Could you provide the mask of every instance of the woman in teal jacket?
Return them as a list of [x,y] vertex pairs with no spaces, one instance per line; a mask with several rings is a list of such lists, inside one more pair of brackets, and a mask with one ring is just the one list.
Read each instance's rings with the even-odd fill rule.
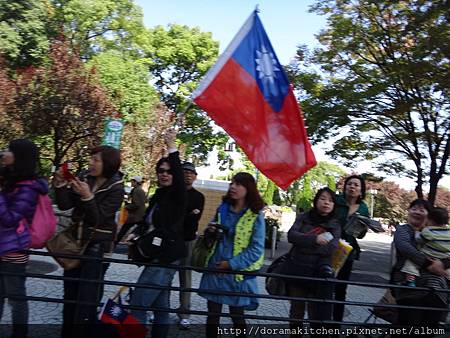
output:
[[[336,203],[336,215],[340,222],[342,228],[341,237],[349,243],[353,247],[353,251],[351,252],[344,265],[339,272],[337,276],[337,279],[345,281],[349,281],[353,265],[353,261],[359,259],[360,249],[356,238],[350,234],[346,233],[344,229],[350,217],[357,213],[357,214],[368,217],[369,215],[369,211],[367,206],[363,200],[364,200],[366,192],[366,187],[364,177],[357,175],[352,175],[347,177],[344,184],[343,195],[338,195]],[[335,300],[341,301],[345,301],[346,296],[347,284],[340,283],[335,285]],[[334,304],[333,315],[333,320],[336,321],[342,322],[344,311],[344,304]],[[357,237],[360,238],[364,238],[365,232]]]
[[[208,261],[208,268],[238,271],[258,271],[263,262],[265,233],[265,222],[261,211],[265,204],[257,191],[255,179],[249,174],[241,172],[235,175],[232,180],[229,189],[217,211],[216,222],[220,224],[223,232],[219,232],[212,222],[205,231],[205,236],[219,237]],[[256,298],[241,296],[234,296],[208,293],[207,290],[254,294],[258,293],[256,277],[241,275],[213,273],[203,273],[200,285],[200,296],[208,300],[207,337],[217,337],[221,311],[224,303],[229,306],[234,327],[243,330],[247,327],[244,319],[232,315],[242,316],[245,310],[255,310],[258,305]]]

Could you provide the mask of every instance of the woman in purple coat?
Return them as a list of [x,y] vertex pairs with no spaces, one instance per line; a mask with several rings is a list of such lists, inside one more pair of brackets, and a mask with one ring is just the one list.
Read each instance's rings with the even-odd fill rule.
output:
[[8,273],[25,274],[28,259],[28,255],[20,251],[28,248],[30,243],[30,234],[25,224],[30,224],[34,215],[39,195],[48,193],[48,186],[46,181],[37,177],[38,149],[34,143],[25,139],[11,140],[7,151],[2,152],[1,160],[2,166],[0,174],[2,181],[0,195],[0,293],[7,296],[0,298],[0,320],[2,316],[5,298],[8,298],[12,311],[13,332],[11,337],[18,338],[26,337],[27,333],[28,313],[27,301],[23,299],[14,299],[14,296],[26,297],[25,281],[26,277],[22,275],[8,275]]

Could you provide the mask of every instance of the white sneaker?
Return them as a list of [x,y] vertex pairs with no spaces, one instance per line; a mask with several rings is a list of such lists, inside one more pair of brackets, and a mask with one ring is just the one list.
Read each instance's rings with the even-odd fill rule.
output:
[[149,323],[153,323],[154,321],[154,314],[152,313],[148,315],[148,321]]
[[186,330],[190,329],[190,321],[187,319],[181,319],[179,323],[180,324],[180,328],[184,330]]

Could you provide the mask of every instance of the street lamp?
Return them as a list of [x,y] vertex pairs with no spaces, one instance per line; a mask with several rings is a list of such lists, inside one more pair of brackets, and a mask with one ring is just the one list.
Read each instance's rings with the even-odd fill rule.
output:
[[377,190],[375,189],[371,189],[368,191],[371,197],[371,207],[370,212],[371,218],[373,218],[374,212],[374,205],[375,199],[374,201],[374,196],[377,195]]

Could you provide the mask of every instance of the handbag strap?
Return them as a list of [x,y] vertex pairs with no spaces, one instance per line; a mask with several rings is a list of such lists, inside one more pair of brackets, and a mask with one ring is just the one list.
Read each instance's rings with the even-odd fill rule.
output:
[[[90,233],[89,237],[82,247],[83,252],[84,252],[92,240],[95,232],[98,227],[98,225],[95,225],[92,229]],[[81,221],[77,226],[77,238],[76,236],[77,241],[81,244],[83,229],[83,224]]]

